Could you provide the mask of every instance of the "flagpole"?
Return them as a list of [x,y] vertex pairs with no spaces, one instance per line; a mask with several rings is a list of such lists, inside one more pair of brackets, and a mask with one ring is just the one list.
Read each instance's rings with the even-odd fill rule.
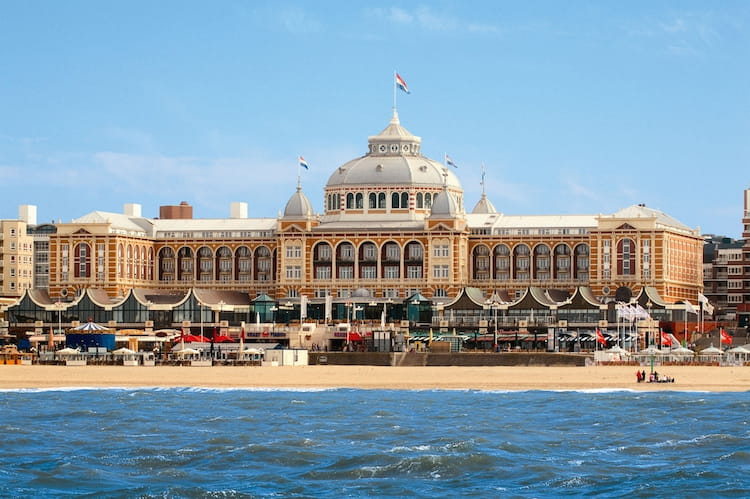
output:
[[394,71],[393,78],[393,110],[397,112],[397,86],[396,79],[397,71]]
[[301,186],[301,163],[299,155],[298,158],[297,162],[298,176],[298,182],[297,187],[300,188]]

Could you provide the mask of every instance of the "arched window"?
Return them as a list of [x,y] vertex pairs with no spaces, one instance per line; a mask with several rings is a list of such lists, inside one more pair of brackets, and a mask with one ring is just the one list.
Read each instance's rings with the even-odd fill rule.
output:
[[400,197],[398,193],[392,193],[391,198],[391,208],[394,209],[398,209],[400,206]]
[[539,244],[534,249],[534,273],[536,279],[545,280],[550,279],[550,248],[544,244]]
[[178,280],[185,281],[194,280],[195,265],[193,251],[188,247],[183,247],[178,251],[177,260],[178,260],[177,265]]
[[490,251],[488,247],[482,244],[475,247],[473,251],[473,279],[480,280],[489,279],[490,273]]
[[377,208],[377,195],[374,193],[369,193],[368,198],[368,207],[369,209],[373,209]]
[[271,252],[266,246],[259,246],[254,253],[254,262],[255,266],[254,271],[254,277],[256,281],[267,281],[271,280],[273,273],[273,258]]
[[133,278],[133,260],[132,245],[128,244],[126,247],[126,276],[129,280]]
[[528,246],[524,244],[519,244],[513,249],[514,267],[514,278],[519,279],[526,280],[530,279],[530,250]]
[[401,192],[401,209],[405,209],[409,208],[409,196],[407,192],[403,192],[402,194]]
[[570,258],[570,248],[565,244],[558,244],[554,250],[554,274],[555,279],[570,279],[570,274],[571,263]]
[[411,241],[405,247],[405,264],[406,278],[411,279],[420,279],[423,277],[424,255],[424,249],[421,243],[415,241]]
[[586,244],[580,244],[575,247],[575,264],[573,270],[575,278],[580,280],[587,281],[589,277],[589,246]]
[[385,209],[386,207],[386,197],[385,193],[379,193],[378,196],[378,209]]
[[389,242],[384,244],[381,250],[381,278],[386,279],[396,279],[400,278],[401,258],[401,250],[398,244],[394,242]]
[[125,270],[124,261],[124,246],[121,242],[117,247],[117,277],[120,278],[124,276],[124,268]]
[[425,208],[431,208],[432,202],[432,197],[430,193],[426,193],[424,197],[424,204]]
[[359,254],[358,258],[359,276],[360,279],[377,279],[377,270],[378,248],[373,242],[365,242],[360,246],[358,254]]
[[349,242],[341,242],[336,248],[336,263],[337,273],[336,278],[340,279],[349,280],[354,279],[354,271],[355,253],[353,244]]
[[198,251],[198,279],[202,281],[208,281],[213,279],[213,271],[214,267],[213,256],[213,252],[208,246],[202,246]]
[[346,209],[354,209],[354,197],[353,193],[347,193],[346,196]]
[[243,282],[246,281],[250,281],[252,277],[252,254],[250,250],[247,246],[240,246],[235,250],[234,261],[234,272],[235,280]]
[[417,193],[416,196],[416,208],[420,209],[423,208],[423,194],[421,193]]
[[154,253],[154,252],[153,248],[149,248],[148,251],[147,269],[146,278],[148,280],[152,280],[153,278]]
[[141,279],[145,279],[147,274],[147,267],[148,263],[146,257],[146,249],[145,247],[141,247],[141,258],[139,268],[140,266],[140,273],[139,278]]
[[160,248],[158,255],[159,263],[158,261],[159,281],[171,281],[175,280],[175,253],[173,249],[169,247]]
[[358,209],[363,209],[363,194],[358,192],[355,196],[355,208]]
[[495,268],[495,279],[504,280],[510,280],[510,248],[504,244],[499,244],[494,248]]
[[313,279],[322,279],[327,280],[332,278],[332,248],[330,244],[325,242],[320,242],[314,246],[312,250],[313,272]]

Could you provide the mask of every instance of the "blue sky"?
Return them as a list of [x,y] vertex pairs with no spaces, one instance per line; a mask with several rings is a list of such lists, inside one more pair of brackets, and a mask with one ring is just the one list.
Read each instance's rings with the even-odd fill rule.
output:
[[18,204],[37,204],[39,222],[73,219],[94,210],[121,212],[124,203],[141,203],[144,216],[158,216],[158,206],[190,202],[197,218],[228,217],[230,201],[247,201],[250,216],[276,216],[296,188],[297,156],[304,155],[311,169],[302,173],[303,188],[318,212],[322,211],[323,187],[334,168],[366,152],[367,138],[383,129],[390,120],[395,69],[407,81],[412,93],[399,95],[398,107],[402,125],[422,139],[422,153],[440,161],[446,151],[457,164],[469,210],[480,197],[480,164],[486,163],[488,197],[505,214],[608,214],[638,202],[662,210],[701,232],[740,237],[744,189],[750,187],[750,7],[749,1],[698,2],[688,1],[377,2],[123,1],[0,1],[0,218],[16,218]]

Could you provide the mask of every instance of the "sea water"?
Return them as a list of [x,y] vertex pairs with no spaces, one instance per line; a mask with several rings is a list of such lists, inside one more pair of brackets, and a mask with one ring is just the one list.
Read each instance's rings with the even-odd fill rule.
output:
[[13,390],[0,392],[0,497],[333,497],[548,497],[571,496],[624,497],[750,497],[750,393],[639,392],[627,391],[450,391],[205,389],[162,389]]

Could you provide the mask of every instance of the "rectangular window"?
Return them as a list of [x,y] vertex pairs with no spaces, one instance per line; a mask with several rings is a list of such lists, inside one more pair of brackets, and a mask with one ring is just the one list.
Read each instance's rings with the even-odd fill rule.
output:
[[363,266],[362,269],[362,278],[365,279],[376,279],[377,277],[377,268],[374,266]]
[[300,279],[301,277],[301,267],[299,266],[288,266],[286,269],[286,275],[287,279]]
[[384,267],[384,274],[385,272],[384,278],[389,279],[397,279],[399,276],[399,267],[397,266],[388,266]]
[[448,278],[449,276],[449,266],[447,265],[437,265],[434,267],[433,274],[434,278],[440,278],[438,279]]
[[317,267],[316,270],[316,279],[331,279],[331,267]]
[[373,245],[369,245],[369,244],[364,247],[364,249],[363,254],[365,259],[368,260],[375,260],[377,257],[377,248]]
[[422,277],[422,267],[420,266],[408,266],[407,269],[407,278],[412,279],[418,279]]
[[351,266],[341,266],[343,267],[338,267],[338,278],[341,279],[353,279],[354,277],[353,267]]
[[300,258],[301,256],[301,247],[299,246],[288,246],[286,249],[286,257],[289,258]]
[[398,260],[400,257],[400,252],[398,247],[394,245],[389,245],[386,249],[386,255],[387,259],[392,261],[394,260]]
[[318,258],[321,260],[326,261],[330,261],[331,259],[331,247],[327,245],[322,245],[318,247]]
[[354,256],[353,251],[354,250],[353,246],[346,244],[348,245],[345,245],[341,246],[340,251],[341,258],[344,260],[348,260],[349,261],[353,260]]

